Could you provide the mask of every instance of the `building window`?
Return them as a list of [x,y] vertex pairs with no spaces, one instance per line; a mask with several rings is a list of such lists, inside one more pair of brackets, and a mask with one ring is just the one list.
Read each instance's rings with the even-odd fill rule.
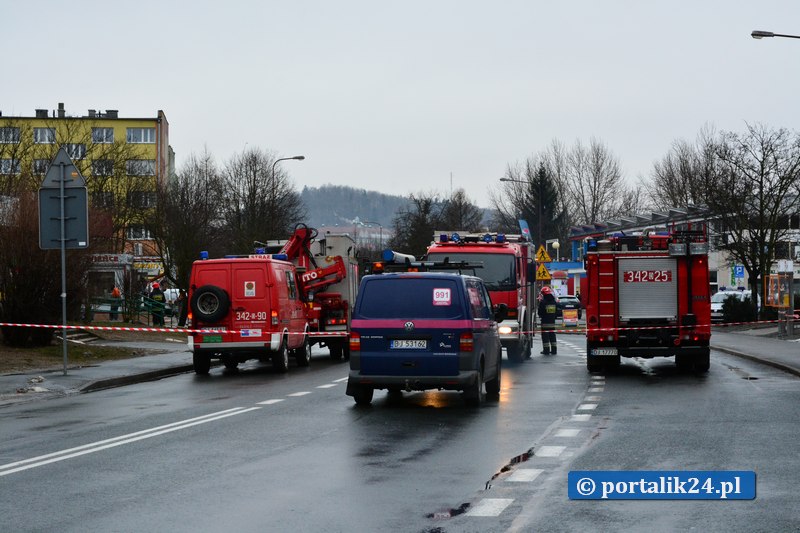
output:
[[97,208],[106,209],[113,208],[114,204],[114,194],[111,192],[92,192],[92,205]]
[[155,176],[156,163],[155,160],[127,160],[127,174],[133,176]]
[[50,160],[46,159],[33,159],[32,171],[34,175],[42,175],[46,174],[50,164]]
[[34,144],[55,144],[55,128],[34,128],[33,131]]
[[93,176],[102,176],[104,177],[113,176],[114,162],[113,160],[94,160],[92,163],[92,172]]
[[110,144],[114,142],[114,129],[107,127],[92,127],[92,142],[99,144]]
[[16,144],[20,142],[20,129],[17,127],[0,127],[0,143],[7,144]]
[[156,206],[156,192],[140,191],[136,191],[128,193],[128,206],[135,208],[151,208]]
[[152,238],[149,230],[142,225],[133,225],[126,228],[126,236],[128,240],[148,240]]
[[11,175],[20,174],[21,170],[20,161],[16,159],[0,159],[0,175]]
[[136,143],[155,144],[155,128],[127,128],[127,143]]
[[78,160],[86,158],[86,145],[81,143],[68,143],[63,146],[72,160]]

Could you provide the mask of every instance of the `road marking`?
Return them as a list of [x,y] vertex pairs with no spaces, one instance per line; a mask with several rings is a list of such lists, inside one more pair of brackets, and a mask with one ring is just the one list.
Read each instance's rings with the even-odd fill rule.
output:
[[0,477],[14,473],[65,460],[150,438],[164,434],[255,410],[262,409],[258,407],[245,408],[238,407],[231,409],[161,426],[92,443],[4,465],[0,465]]
[[557,437],[575,437],[579,434],[581,430],[579,429],[561,429],[557,430],[554,436]]
[[346,381],[350,378],[346,377],[345,378],[337,379],[339,380],[335,380],[333,381],[338,383],[341,382]]
[[586,403],[588,404],[583,404],[579,405],[577,409],[580,410],[594,410],[597,408],[598,404],[590,403]]
[[542,469],[517,469],[508,477],[507,481],[514,482],[530,482],[536,479],[543,471]]
[[594,387],[588,389],[588,392],[592,393],[596,393],[603,392],[605,388],[601,387]]
[[271,405],[284,401],[284,399],[272,399],[264,401],[260,402],[257,402],[257,405]]
[[468,516],[497,517],[513,502],[513,499],[501,498],[488,498],[480,501],[464,515]]
[[294,397],[298,397],[310,394],[312,393],[309,391],[302,391],[300,392],[292,393],[287,395],[287,396]]
[[534,455],[538,457],[557,457],[561,455],[566,448],[566,446],[541,446],[540,448],[536,449]]
[[576,415],[572,415],[571,420],[574,421],[588,421],[590,420],[592,415],[590,414],[574,414]]
[[602,399],[601,398],[600,396],[588,396],[587,398],[586,396],[586,401],[591,402],[598,402]]
[[327,384],[318,386],[317,388],[324,389],[335,387],[338,385],[335,383],[331,383],[333,384]]

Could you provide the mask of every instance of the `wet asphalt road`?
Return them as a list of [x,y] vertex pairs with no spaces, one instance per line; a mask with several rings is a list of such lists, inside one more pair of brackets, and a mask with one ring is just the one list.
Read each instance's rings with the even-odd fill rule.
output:
[[[378,391],[371,407],[358,409],[344,393],[346,364],[332,362],[320,351],[308,369],[292,367],[287,375],[273,373],[270,367],[252,363],[233,373],[214,368],[208,378],[187,374],[158,381],[2,409],[0,443],[0,511],[5,529],[16,531],[478,531],[690,529],[729,531],[797,529],[793,508],[795,479],[800,478],[797,455],[800,380],[776,370],[714,352],[708,376],[679,374],[670,360],[627,361],[619,372],[606,377],[587,375],[579,337],[565,336],[557,358],[537,356],[521,365],[504,365],[502,400],[472,410],[456,392],[408,393],[397,399]],[[758,498],[743,502],[571,502],[566,495],[567,472],[574,469],[737,469],[758,471]]]

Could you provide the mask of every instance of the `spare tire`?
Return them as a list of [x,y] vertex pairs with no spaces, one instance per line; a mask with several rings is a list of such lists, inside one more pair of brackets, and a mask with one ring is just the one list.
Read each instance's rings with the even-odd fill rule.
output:
[[190,306],[195,319],[204,322],[212,323],[217,322],[226,316],[230,307],[230,298],[226,291],[218,286],[210,285],[205,285],[195,290],[190,301]]

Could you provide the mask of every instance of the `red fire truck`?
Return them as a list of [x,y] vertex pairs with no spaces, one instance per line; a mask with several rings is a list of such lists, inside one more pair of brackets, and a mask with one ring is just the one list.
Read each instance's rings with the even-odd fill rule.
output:
[[689,228],[663,234],[621,235],[598,240],[590,240],[585,258],[586,282],[584,286],[587,335],[587,367],[590,372],[602,371],[619,366],[621,357],[641,357],[674,356],[679,368],[705,372],[709,370],[710,310],[710,293],[708,267],[708,246],[704,229]]
[[[300,223],[288,241],[268,243],[253,254],[215,259],[204,258],[194,263],[191,274],[189,297],[192,321],[195,332],[191,334],[195,371],[200,374],[208,374],[211,359],[220,359],[228,368],[235,368],[239,363],[252,358],[271,359],[276,368],[285,372],[288,367],[289,353],[295,357],[299,366],[307,366],[310,361],[310,346],[317,343],[329,347],[330,356],[335,359],[347,358],[350,313],[358,281],[357,264],[353,255],[354,244],[348,235],[328,235],[316,242],[317,231]],[[320,246],[318,254],[311,249],[314,245]]]
[[506,235],[497,233],[475,234],[460,234],[456,232],[440,231],[434,237],[434,242],[427,250],[427,259],[437,262],[449,261],[454,262],[480,263],[483,267],[476,270],[475,274],[482,279],[489,292],[493,305],[504,304],[508,307],[507,318],[498,325],[502,345],[507,351],[508,358],[513,361],[520,361],[530,357],[534,333],[533,328],[536,303],[534,291],[533,245],[525,235]]

